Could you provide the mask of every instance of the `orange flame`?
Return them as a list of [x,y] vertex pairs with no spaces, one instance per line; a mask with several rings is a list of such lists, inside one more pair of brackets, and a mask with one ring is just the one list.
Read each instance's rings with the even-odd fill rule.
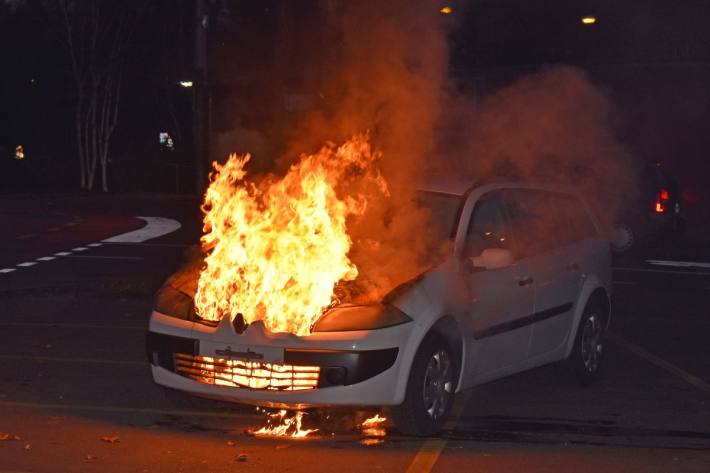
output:
[[299,411],[293,417],[286,417],[287,410],[281,410],[277,413],[268,415],[273,419],[278,419],[278,424],[273,426],[265,426],[253,432],[254,436],[279,437],[303,438],[319,430],[317,429],[302,429],[302,420],[304,413]]
[[360,427],[363,435],[370,437],[382,437],[386,436],[386,431],[381,425],[388,419],[375,413],[375,415],[363,421]]
[[251,155],[237,156],[232,154],[225,165],[213,164],[215,169],[203,205],[205,234],[201,241],[207,255],[195,298],[195,308],[201,318],[217,321],[226,315],[233,319],[241,312],[246,323],[261,320],[270,332],[290,332],[297,335],[307,335],[312,325],[328,306],[338,302],[334,296],[334,287],[340,281],[352,281],[358,276],[358,270],[348,257],[352,242],[346,230],[346,218],[364,214],[368,201],[362,185],[374,186],[380,194],[387,195],[387,185],[375,165],[381,154],[372,148],[367,134],[359,134],[339,147],[329,143],[314,155],[302,155],[281,180],[271,177],[257,184],[245,181],[245,167]]

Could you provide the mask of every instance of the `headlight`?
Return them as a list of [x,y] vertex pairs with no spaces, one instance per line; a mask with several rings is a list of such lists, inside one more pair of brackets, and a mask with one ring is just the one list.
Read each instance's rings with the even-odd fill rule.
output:
[[312,332],[329,332],[348,331],[369,330],[385,328],[405,323],[410,322],[412,319],[394,306],[387,304],[375,304],[377,305],[356,306],[356,305],[336,307],[325,313],[312,327]]
[[193,311],[193,298],[169,285],[164,285],[159,291],[156,297],[154,305],[154,310],[163,314],[186,320],[189,320]]

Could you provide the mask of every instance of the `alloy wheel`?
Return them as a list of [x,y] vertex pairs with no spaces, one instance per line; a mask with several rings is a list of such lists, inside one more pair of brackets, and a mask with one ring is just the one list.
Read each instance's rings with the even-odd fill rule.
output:
[[430,418],[435,421],[446,414],[453,390],[453,367],[451,358],[447,351],[442,349],[437,349],[432,355],[427,364],[424,377],[423,396],[425,409]]
[[584,325],[581,340],[582,361],[587,372],[593,373],[598,370],[603,349],[602,332],[603,328],[599,316],[592,314],[587,319]]

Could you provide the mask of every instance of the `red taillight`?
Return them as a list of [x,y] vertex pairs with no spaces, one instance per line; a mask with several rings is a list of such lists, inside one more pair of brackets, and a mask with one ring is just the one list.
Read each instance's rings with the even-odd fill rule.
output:
[[657,198],[655,205],[655,212],[660,213],[665,212],[666,208],[665,203],[669,200],[670,196],[668,190],[663,188],[659,190]]

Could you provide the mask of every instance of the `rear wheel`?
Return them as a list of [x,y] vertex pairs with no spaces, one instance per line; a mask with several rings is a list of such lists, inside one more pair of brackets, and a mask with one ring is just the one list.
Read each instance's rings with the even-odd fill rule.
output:
[[572,352],[565,363],[582,385],[591,385],[598,377],[602,363],[605,345],[604,336],[606,316],[600,304],[590,300],[585,309],[579,324]]
[[407,435],[422,436],[431,435],[437,433],[446,421],[452,406],[458,373],[458,363],[453,355],[453,351],[444,338],[434,334],[429,334],[422,343],[415,357],[411,368],[404,402],[392,409],[392,414],[395,424],[400,432]]

